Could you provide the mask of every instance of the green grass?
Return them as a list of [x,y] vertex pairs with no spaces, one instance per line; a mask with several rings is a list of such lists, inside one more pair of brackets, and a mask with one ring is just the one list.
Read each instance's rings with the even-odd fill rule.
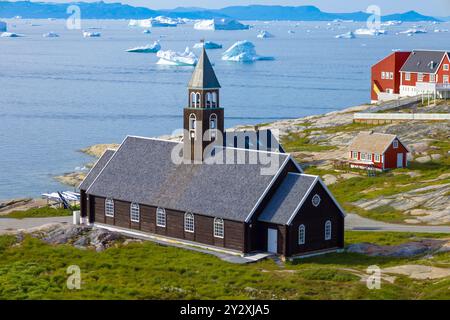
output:
[[67,209],[58,208],[44,207],[39,208],[33,208],[23,211],[14,211],[6,215],[1,215],[0,218],[14,218],[19,219],[28,218],[55,217],[64,216],[68,216],[72,215],[72,211]]
[[[13,245],[16,238],[9,236],[0,236],[0,299],[427,299],[431,298],[450,299],[450,278],[437,281],[415,281],[402,276],[393,284],[383,283],[381,290],[369,290],[349,268],[363,273],[369,265],[377,264],[381,267],[410,263],[421,262],[431,265],[450,262],[450,253],[441,254],[432,259],[427,260],[371,257],[349,253],[331,254],[305,259],[299,259],[280,267],[271,260],[245,265],[236,265],[225,262],[213,256],[172,247],[161,246],[150,242],[134,243],[125,246],[119,245],[99,253],[92,250],[80,250],[68,245],[48,245],[39,240],[28,237],[19,245]],[[368,241],[381,244],[398,244],[424,235],[405,233],[391,233],[346,232],[347,244]],[[81,270],[81,290],[67,290],[66,285],[67,276],[66,271],[69,265],[78,265]]]
[[312,152],[316,152],[332,150],[336,149],[336,146],[322,145],[317,144],[311,142],[309,138],[305,137],[303,133],[291,133],[284,137],[281,143],[286,152],[297,152],[301,151]]

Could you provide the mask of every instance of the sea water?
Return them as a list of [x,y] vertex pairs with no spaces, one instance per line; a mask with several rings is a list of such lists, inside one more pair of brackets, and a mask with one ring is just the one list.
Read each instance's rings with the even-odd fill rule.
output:
[[[120,143],[126,135],[155,136],[169,134],[182,127],[182,110],[188,102],[187,87],[193,67],[172,67],[156,65],[157,55],[126,53],[126,49],[148,44],[160,39],[162,49],[182,51],[203,39],[222,44],[224,49],[208,51],[222,87],[221,104],[225,109],[225,127],[262,123],[276,120],[324,113],[368,102],[370,98],[370,66],[396,49],[410,50],[415,48],[444,49],[441,45],[448,43],[449,33],[433,33],[435,26],[427,23],[405,23],[399,26],[389,27],[387,35],[359,37],[355,39],[335,39],[336,35],[364,27],[364,23],[342,23],[329,25],[325,22],[245,22],[253,25],[253,29],[240,31],[201,31],[193,29],[193,24],[180,25],[175,28],[153,28],[151,34],[143,34],[141,28],[129,28],[126,20],[82,20],[82,30],[101,32],[99,38],[83,38],[81,30],[67,30],[65,20],[8,20],[9,31],[25,35],[20,38],[0,38],[0,199],[27,196],[38,196],[43,192],[72,189],[55,182],[54,176],[70,172],[94,159],[79,152],[81,148],[100,143]],[[257,55],[276,57],[274,61],[260,61],[250,64],[221,61],[221,54],[238,40],[250,40],[255,44]],[[427,29],[429,33],[409,37],[395,33],[419,25]],[[260,30],[268,30],[275,37],[268,39],[257,39]],[[42,35],[49,32],[56,32],[61,37],[45,39]],[[448,23],[438,28],[449,29]]]

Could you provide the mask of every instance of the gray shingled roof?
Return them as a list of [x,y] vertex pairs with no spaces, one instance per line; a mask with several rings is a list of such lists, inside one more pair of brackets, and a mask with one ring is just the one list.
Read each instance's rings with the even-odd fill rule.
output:
[[189,88],[202,89],[206,89],[219,88],[221,87],[208,57],[204,48],[203,48],[201,56],[197,64],[193,73],[190,81],[188,85]]
[[[275,175],[261,175],[261,168],[268,165],[256,164],[184,164],[176,165],[171,158],[171,154],[174,147],[179,146],[179,142],[166,141],[147,138],[133,137],[127,137],[108,164],[90,187],[87,192],[94,195],[113,198],[119,200],[133,202],[182,211],[188,211],[200,214],[240,221],[245,221]],[[289,156],[285,154],[276,154],[278,161],[277,170]],[[246,155],[250,152],[267,153],[255,151],[245,151]]]
[[413,51],[402,67],[400,71],[407,72],[434,73],[437,71],[440,64],[443,58],[446,53],[445,51]]
[[299,204],[307,193],[311,186],[318,182],[318,176],[313,176],[295,173],[288,173],[257,220],[277,224],[287,224]]
[[85,178],[79,186],[79,189],[86,190],[92,183],[101,171],[112,156],[114,154],[115,150],[109,149],[107,149],[91,169]]

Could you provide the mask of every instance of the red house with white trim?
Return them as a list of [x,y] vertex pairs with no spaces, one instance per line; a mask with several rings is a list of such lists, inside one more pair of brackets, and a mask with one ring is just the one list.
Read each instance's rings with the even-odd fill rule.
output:
[[372,102],[395,99],[399,97],[415,96],[423,94],[437,98],[448,98],[450,89],[449,79],[450,77],[450,64],[449,53],[446,51],[422,50],[415,50],[411,52],[395,52],[390,55],[379,62],[372,67],[371,84],[371,98]]
[[400,140],[396,135],[370,132],[361,132],[351,143],[348,150],[348,156],[350,167],[366,169],[370,167],[380,171],[391,169],[407,167],[408,163],[407,159],[408,149]]

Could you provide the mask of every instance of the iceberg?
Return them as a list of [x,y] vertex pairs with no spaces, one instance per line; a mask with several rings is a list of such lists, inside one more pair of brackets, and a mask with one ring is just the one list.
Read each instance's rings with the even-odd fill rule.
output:
[[434,32],[437,33],[446,33],[450,31],[447,29],[435,29]]
[[183,24],[185,22],[183,21],[178,19],[178,20],[167,17],[162,16],[158,16],[158,17],[146,19],[138,20],[132,19],[130,20],[128,25],[132,27],[140,27],[144,28],[159,27],[175,27],[179,24]]
[[83,37],[87,38],[90,37],[100,37],[101,35],[101,33],[97,32],[88,32],[84,31],[83,33]]
[[13,38],[18,37],[22,37],[25,35],[19,34],[8,32],[3,32],[0,37],[9,37]]
[[358,29],[354,31],[354,34],[357,35],[371,36],[375,36],[387,34],[387,31],[382,29],[367,29],[361,28],[363,29]]
[[350,31],[351,32],[343,33],[345,34],[336,35],[335,38],[340,39],[351,39],[355,38],[355,37],[354,33]]
[[210,31],[219,30],[245,30],[249,29],[249,25],[245,25],[234,19],[222,18],[223,19],[219,19],[203,20],[198,22],[194,24],[194,29],[201,30],[212,30]]
[[263,39],[268,38],[272,38],[275,36],[273,35],[267,31],[261,31],[257,36],[257,38]]
[[151,34],[151,31],[148,29],[146,29],[142,31],[142,33],[147,34]]
[[215,43],[210,41],[206,41],[204,42],[197,43],[192,47],[195,48],[202,48],[204,47],[206,49],[221,49],[223,45]]
[[59,35],[57,33],[53,32],[49,32],[44,34],[43,33],[43,37],[48,38],[52,38],[59,37]]
[[228,61],[241,62],[252,62],[262,60],[275,60],[271,57],[260,56],[256,54],[255,48],[254,44],[249,41],[245,40],[243,41],[239,41],[234,44],[222,54],[222,60]]
[[394,20],[390,21],[387,21],[381,24],[381,26],[397,26],[402,24],[402,21]]
[[1,21],[0,22],[0,32],[6,32],[7,30],[7,24],[5,22]]
[[287,30],[288,34],[293,34],[296,32],[292,30],[288,30],[288,32]]
[[158,52],[161,48],[159,41],[155,41],[153,44],[144,46],[127,49],[126,52],[135,53],[154,53]]
[[165,51],[157,51],[157,57],[161,59],[156,63],[160,65],[185,66],[194,66],[198,63],[198,59],[194,53],[190,50],[188,46],[183,53],[177,52],[171,50]]
[[416,34],[423,34],[428,32],[424,29],[420,29],[412,28],[413,29],[409,29],[405,31],[399,32],[401,34],[405,34],[409,35]]

